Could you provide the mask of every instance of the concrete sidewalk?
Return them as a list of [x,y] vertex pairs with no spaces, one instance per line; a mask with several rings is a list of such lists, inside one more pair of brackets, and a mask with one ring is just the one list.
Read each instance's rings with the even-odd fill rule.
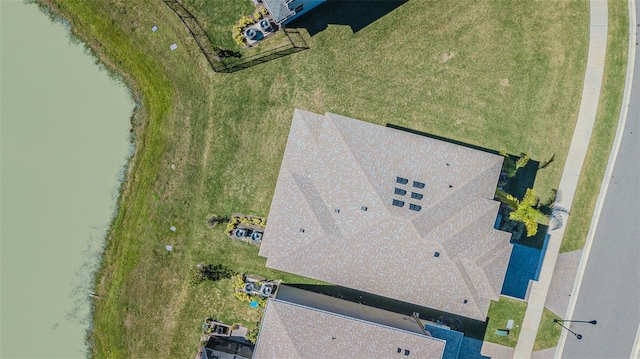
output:
[[[590,0],[590,34],[588,59],[582,96],[577,122],[558,190],[558,198],[556,205],[570,211],[579,178],[589,144],[599,101],[606,53],[608,22],[608,10],[606,0]],[[550,236],[546,253],[539,276],[539,280],[532,285],[527,308],[516,348],[513,357],[520,359],[531,358],[532,351],[560,248],[564,233],[565,227],[562,225],[558,228],[549,230]],[[555,213],[562,218],[561,224],[566,224],[568,219],[568,214],[563,212]]]

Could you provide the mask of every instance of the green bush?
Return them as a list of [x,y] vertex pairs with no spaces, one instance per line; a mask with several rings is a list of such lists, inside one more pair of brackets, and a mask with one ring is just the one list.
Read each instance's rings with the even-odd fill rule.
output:
[[207,265],[199,264],[189,272],[189,280],[191,284],[197,284],[205,280],[216,281],[232,277],[235,273],[234,271],[220,264],[211,264]]
[[226,235],[231,236],[233,232],[233,230],[237,228],[240,224],[247,226],[258,226],[264,228],[266,225],[266,218],[253,217],[241,216],[237,216],[231,218],[226,227],[225,232]]
[[256,343],[258,336],[259,332],[259,328],[256,328],[248,332],[245,338],[250,342],[254,344]]
[[253,17],[247,16],[243,16],[239,21],[239,25],[243,28],[250,25],[254,24],[256,21]]

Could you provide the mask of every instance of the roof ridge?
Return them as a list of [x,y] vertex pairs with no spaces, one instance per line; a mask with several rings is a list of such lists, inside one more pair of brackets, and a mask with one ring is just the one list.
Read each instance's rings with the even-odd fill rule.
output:
[[324,116],[304,110],[296,108],[294,111],[294,118],[297,114],[299,120],[306,128],[309,132],[312,139],[317,144],[322,131],[322,124],[321,122]]
[[386,208],[384,200],[380,195],[371,181],[369,176],[363,167],[361,162],[355,155],[352,148],[351,148],[339,129],[335,126],[332,115],[339,116],[339,115],[328,112],[326,112],[325,116],[329,121],[330,124],[338,135],[339,138],[348,150],[350,155],[354,160],[364,177],[366,182],[369,186],[372,191],[376,195],[385,211],[387,215],[391,215],[390,211]]
[[[287,339],[296,355],[295,358],[303,358],[298,351],[298,349],[294,342],[293,338],[291,333],[289,332],[288,327],[283,321],[278,310],[274,306],[274,313],[276,317],[279,324],[283,327],[286,334],[284,337]],[[279,300],[274,303],[278,304]]]
[[[455,186],[453,189],[453,193],[443,197],[433,203],[433,205],[429,208],[434,208],[446,200],[450,200],[452,195],[455,193],[458,193],[465,188],[467,188],[474,180],[480,176],[485,174],[491,170],[491,168],[479,172],[474,176],[466,178],[468,179],[460,184],[462,185]],[[424,233],[423,239],[427,235],[443,225],[451,221],[453,217],[450,217],[449,219],[441,223],[437,226],[433,227],[433,229]],[[478,197],[481,199],[485,199],[493,202],[497,202],[492,198],[490,199],[485,197],[478,193]],[[456,207],[455,213],[459,213],[463,205],[461,205]],[[426,211],[425,213],[415,218],[419,218],[426,215]],[[461,230],[467,227],[464,226],[459,229]],[[474,203],[479,201],[477,199]],[[422,233],[419,230],[418,233]],[[454,234],[459,232],[458,230]]]
[[[307,181],[304,176],[292,173],[291,172],[292,177],[303,197],[307,203],[309,208],[314,214],[318,223],[325,233],[342,235],[342,233],[335,223],[334,219],[331,215],[325,200],[319,192],[317,187],[313,179]],[[317,209],[314,205],[311,197],[317,197],[315,198],[322,203]],[[326,227],[323,223],[324,219],[331,223],[333,228]],[[301,186],[307,184],[312,187],[306,190]],[[315,210],[324,211],[325,213],[318,212]],[[322,218],[324,214],[327,218]],[[310,174],[307,178],[311,178]]]
[[473,283],[469,277],[464,265],[460,259],[455,259],[453,261],[459,273],[466,285],[473,299],[471,302],[473,303],[478,312],[483,313],[482,309],[478,306],[478,298],[480,298],[473,284]]
[[[317,223],[323,234],[327,233],[324,228],[317,214],[314,210],[303,190],[301,189],[296,177],[302,177],[287,170],[287,174],[293,178],[293,181],[296,185],[296,189],[300,194],[303,199],[307,204],[307,206],[312,214],[315,221]],[[289,250],[285,251],[277,251],[269,254],[268,260],[273,260],[279,258],[286,257],[293,252],[304,248],[313,243],[317,237],[317,236],[310,239],[309,243],[304,244],[300,246],[288,246]],[[288,243],[292,243],[289,240]]]
[[476,271],[477,279],[474,275],[475,280],[471,282],[472,285],[477,298],[483,298],[492,299],[480,293],[479,289],[476,289],[476,286],[480,289],[483,287],[478,283],[477,286],[476,283],[483,280],[485,286],[488,285],[489,291],[492,294],[500,296],[500,292],[499,289],[497,294],[493,285],[489,277],[484,270],[484,267],[479,265],[473,261],[465,261],[462,265],[466,273],[468,266],[470,270],[471,269],[476,268],[480,271]]
[[[501,253],[507,249],[511,249],[513,247],[503,247],[502,249],[498,248],[502,246],[500,242],[496,242],[496,244],[492,247],[490,251],[486,251],[485,254],[477,258],[476,262],[483,262],[485,263],[493,261],[496,257],[498,257]],[[503,233],[509,233],[500,230],[494,229],[492,230],[495,231]]]
[[[449,239],[460,233],[474,223],[478,221],[478,217],[469,217],[472,219],[465,221],[463,225],[456,228],[452,231],[447,231],[450,235],[444,240],[438,242],[444,245]],[[446,221],[442,222],[432,230],[426,233],[425,232],[425,236],[430,233],[435,231],[439,228],[443,226],[452,221],[460,215],[461,211],[457,210],[455,216],[449,217]],[[479,206],[479,214],[483,215],[494,209],[490,206]],[[476,204],[488,199],[480,198],[475,200],[470,203]],[[493,200],[489,200],[487,201],[496,202]],[[469,208],[470,206],[465,207]]]
[[[493,289],[494,295],[499,296],[501,293],[501,285],[504,280],[504,275],[502,281],[498,283],[498,287],[494,286],[490,275],[486,272],[495,261],[508,250],[511,251],[514,247],[506,247],[499,249],[500,245],[498,242],[488,253],[493,255],[487,255],[480,257],[476,263],[480,269],[483,275],[487,280],[491,288]],[[482,260],[483,265],[479,264],[479,262]]]

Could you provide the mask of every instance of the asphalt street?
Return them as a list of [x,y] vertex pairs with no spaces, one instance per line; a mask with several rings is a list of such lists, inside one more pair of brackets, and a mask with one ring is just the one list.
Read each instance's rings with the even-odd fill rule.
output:
[[[575,308],[571,320],[597,320],[597,325],[582,323],[566,323],[573,331],[582,335],[582,339],[578,340],[574,335],[568,334],[561,358],[592,358],[605,359],[630,358],[640,323],[640,48],[636,48],[635,68],[627,118],[621,143],[598,223]],[[640,1],[636,1],[637,18],[640,19]]]

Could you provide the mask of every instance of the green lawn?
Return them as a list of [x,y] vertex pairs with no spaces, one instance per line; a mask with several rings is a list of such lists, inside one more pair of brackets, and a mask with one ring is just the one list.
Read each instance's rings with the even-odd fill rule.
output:
[[[487,328],[484,339],[486,341],[510,347],[516,346],[527,306],[526,302],[505,297],[500,297],[499,301],[492,301],[489,308]],[[512,318],[515,323],[507,336],[500,336],[496,335],[496,329],[506,329],[507,321]]]
[[555,347],[558,343],[561,333],[561,327],[553,322],[554,319],[562,319],[546,308],[544,308],[536,338],[533,350],[536,351]]
[[608,5],[608,30],[607,49],[601,94],[596,120],[582,171],[572,206],[572,211],[569,217],[560,252],[569,252],[583,248],[591,222],[592,217],[618,124],[624,89],[628,52],[628,8],[626,2],[620,1],[610,1]]
[[[484,340],[490,342],[510,347],[515,347],[517,343],[521,327],[525,314],[527,306],[527,302],[504,297],[500,297],[499,301],[492,301],[490,307],[488,315],[489,320],[488,322]],[[534,345],[534,351],[551,348],[557,345],[560,335],[560,327],[553,323],[553,319],[561,319],[547,308],[544,308],[543,313]],[[504,337],[496,335],[496,329],[506,329],[506,324],[509,319],[514,319],[514,326],[510,331],[509,335]]]
[[[224,224],[208,229],[205,218],[212,213],[222,217],[237,213],[267,216],[294,107],[322,113],[328,111],[383,125],[391,123],[491,149],[530,154],[534,160],[544,161],[555,154],[555,162],[537,174],[535,186],[542,198],[557,187],[577,114],[586,63],[589,13],[587,1],[529,2],[490,1],[440,2],[409,1],[355,34],[346,26],[333,25],[312,37],[304,35],[312,49],[232,74],[213,74],[178,17],[159,0],[90,0],[84,1],[40,0],[69,19],[78,35],[99,53],[100,60],[119,73],[130,86],[140,106],[132,119],[137,146],[107,242],[95,290],[104,299],[95,301],[93,331],[89,337],[92,354],[98,358],[187,358],[195,355],[203,317],[214,316],[229,322],[255,323],[260,314],[230,297],[228,280],[192,286],[187,279],[190,268],[199,262],[223,264],[235,270],[293,282],[310,280],[266,269],[254,246],[229,241],[223,234]],[[250,1],[234,0],[223,22],[203,24],[225,28],[235,22],[237,13],[251,7]],[[166,243],[175,246],[171,255],[164,250]],[[178,43],[178,51],[168,51],[171,43]],[[154,24],[160,27],[156,33],[149,30]]]

